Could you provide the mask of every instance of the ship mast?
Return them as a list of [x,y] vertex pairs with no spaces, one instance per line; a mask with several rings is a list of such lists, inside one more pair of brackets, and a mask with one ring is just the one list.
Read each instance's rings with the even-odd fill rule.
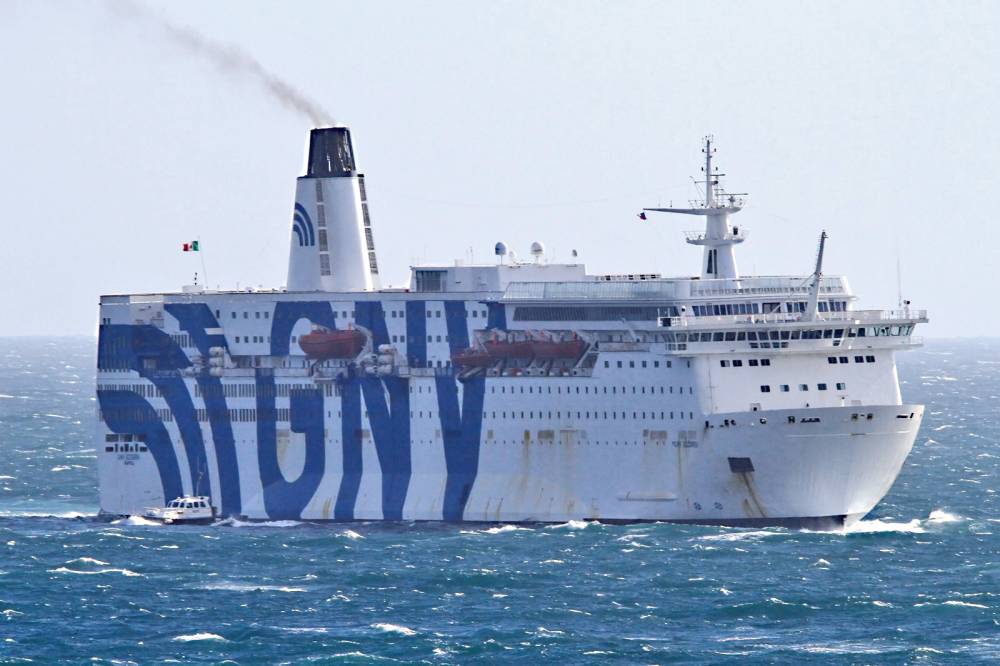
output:
[[644,211],[704,216],[706,220],[705,232],[686,232],[686,241],[690,244],[704,247],[701,277],[705,279],[739,279],[734,250],[734,246],[744,241],[745,236],[738,227],[730,226],[729,215],[740,211],[743,206],[743,194],[726,193],[720,183],[720,178],[726,174],[718,173],[718,168],[712,166],[714,151],[714,138],[710,135],[704,138],[705,165],[701,168],[705,175],[704,183],[704,200],[692,201],[690,208],[643,208]]

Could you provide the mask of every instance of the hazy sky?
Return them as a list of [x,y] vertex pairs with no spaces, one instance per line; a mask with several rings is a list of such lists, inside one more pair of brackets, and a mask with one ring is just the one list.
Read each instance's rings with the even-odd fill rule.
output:
[[[827,273],[846,274],[865,307],[890,307],[897,301],[896,256],[901,256],[904,296],[932,314],[927,336],[994,335],[1000,328],[1000,309],[991,306],[1000,230],[994,212],[1000,166],[1000,2],[681,3],[617,2],[542,2],[146,3],[169,20],[241,49],[352,129],[360,168],[366,173],[382,279],[403,286],[412,262],[450,262],[456,258],[491,259],[493,243],[502,239],[522,254],[538,239],[560,260],[576,249],[591,271],[697,274],[701,249],[684,245],[681,231],[698,227],[692,218],[663,216],[637,221],[638,208],[692,198],[702,134],[714,133],[731,190],[750,192],[748,207],[734,219],[751,234],[737,254],[743,274],[809,273],[820,229],[828,230]],[[152,22],[124,17],[105,4],[0,0],[0,226],[1,334],[93,334],[99,293],[178,290],[205,261],[210,285],[284,285],[294,184],[302,169],[309,118],[274,101],[257,79],[191,54]],[[181,242],[201,237],[201,258],[180,252]]]

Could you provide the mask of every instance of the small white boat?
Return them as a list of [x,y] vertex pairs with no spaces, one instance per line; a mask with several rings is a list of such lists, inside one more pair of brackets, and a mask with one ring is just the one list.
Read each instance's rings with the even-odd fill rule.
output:
[[182,496],[171,501],[164,507],[149,507],[142,516],[148,519],[159,521],[165,524],[202,524],[214,522],[216,515],[215,510],[207,496]]

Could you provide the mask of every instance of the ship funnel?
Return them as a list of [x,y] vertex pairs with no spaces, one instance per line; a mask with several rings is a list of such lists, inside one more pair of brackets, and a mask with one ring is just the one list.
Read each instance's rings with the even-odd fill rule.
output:
[[292,219],[287,287],[289,291],[370,291],[379,287],[377,263],[363,175],[357,172],[350,130],[345,127],[314,128],[310,134],[306,174],[298,178]]

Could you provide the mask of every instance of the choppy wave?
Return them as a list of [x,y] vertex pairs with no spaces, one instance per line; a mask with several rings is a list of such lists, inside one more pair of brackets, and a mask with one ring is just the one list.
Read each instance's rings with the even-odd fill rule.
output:
[[86,564],[92,564],[100,566],[108,566],[110,563],[89,557],[80,557],[68,561],[67,564],[81,563]]
[[129,516],[125,518],[117,519],[111,522],[112,525],[141,526],[164,527],[163,523],[140,516]]
[[240,592],[271,592],[294,593],[305,593],[307,589],[302,587],[248,583],[243,583],[228,581],[219,581],[221,582],[207,584],[198,586],[198,589]]
[[94,575],[109,574],[113,573],[128,577],[140,577],[144,575],[125,568],[105,568],[91,571],[71,569],[63,566],[53,569],[46,570],[51,573],[61,573],[79,575]]
[[198,633],[175,636],[172,640],[182,642],[209,641],[216,641],[229,642],[223,637],[215,633],[203,632]]
[[387,623],[376,623],[371,625],[372,628],[385,633],[393,633],[405,636],[414,636],[417,632],[410,628],[405,626]]
[[547,526],[547,529],[559,529],[580,530],[585,529],[591,525],[600,524],[596,521],[570,520],[569,522]]
[[55,512],[33,511],[0,511],[0,518],[46,518],[69,519],[93,519],[98,517],[97,514],[75,511]]
[[497,534],[520,531],[533,531],[531,528],[523,527],[511,524],[505,524],[498,526],[492,527],[481,530],[482,533],[489,534]]
[[245,521],[234,518],[226,518],[215,523],[215,526],[244,527],[269,528],[284,528],[301,526],[307,524],[303,521],[289,520],[255,521]]

